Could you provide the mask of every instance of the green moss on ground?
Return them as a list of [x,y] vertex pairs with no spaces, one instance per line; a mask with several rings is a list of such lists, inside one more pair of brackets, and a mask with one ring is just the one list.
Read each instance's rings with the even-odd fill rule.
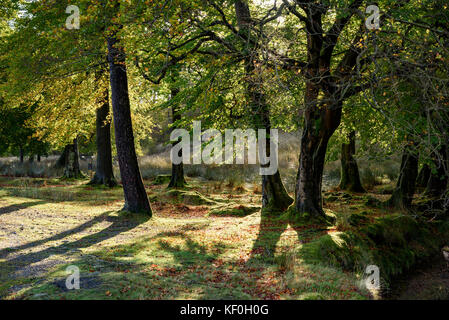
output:
[[[440,249],[449,239],[449,222],[427,222],[408,215],[398,214],[375,218],[374,222],[343,232],[336,232],[328,234],[303,246],[300,251],[300,256],[306,261],[340,268],[362,274],[367,265],[377,265],[381,271],[381,276],[386,283],[390,282],[392,278],[407,271],[414,265],[429,258],[438,253]],[[356,217],[357,225],[362,221],[367,222],[366,216],[358,214],[352,220]]]
[[227,216],[242,217],[253,214],[261,209],[259,206],[250,206],[231,204],[227,204],[229,205],[221,205],[217,207],[211,208],[211,209],[208,214],[208,216]]
[[158,175],[154,180],[152,183],[154,185],[162,185],[167,184],[169,183],[171,179],[171,175]]
[[184,204],[193,205],[213,205],[217,202],[213,200],[196,191],[185,190],[171,189],[173,190],[169,190],[165,193],[166,197],[170,198],[175,200],[175,202]]

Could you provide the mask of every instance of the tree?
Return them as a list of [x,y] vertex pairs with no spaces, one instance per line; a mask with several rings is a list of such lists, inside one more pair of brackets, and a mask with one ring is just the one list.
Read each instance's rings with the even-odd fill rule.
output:
[[418,173],[418,156],[416,155],[416,151],[412,142],[404,147],[404,150],[401,162],[400,173],[397,183],[392,195],[388,201],[387,200],[387,205],[401,210],[410,210],[416,186],[416,180]]
[[124,49],[121,45],[118,36],[117,29],[107,36],[111,92],[112,105],[114,118],[115,136],[117,150],[117,154],[125,198],[125,205],[124,210],[132,212],[140,212],[152,216],[152,211],[144,185],[141,176],[134,144],[134,136],[132,126],[129,95],[128,94],[128,84],[125,54]]
[[336,49],[342,50],[343,31],[351,21],[355,13],[362,4],[362,0],[354,0],[346,7],[338,8],[337,15],[328,31],[324,30],[325,19],[330,9],[330,3],[324,3],[320,1],[294,2],[284,1],[290,13],[299,19],[304,28],[307,44],[304,49],[307,53],[307,62],[295,63],[294,67],[299,67],[305,78],[304,107],[304,127],[301,142],[299,164],[296,184],[295,199],[295,208],[299,214],[306,213],[315,217],[326,217],[322,208],[322,201],[321,188],[325,157],[329,140],[340,124],[343,102],[349,97],[363,88],[353,89],[353,80],[357,74],[357,62],[361,53],[361,48],[360,44],[363,40],[364,21],[360,22],[358,29],[354,28],[346,37],[353,35],[345,49],[343,57],[335,62],[334,56]]
[[[248,102],[253,119],[253,128],[271,130],[270,111],[266,97],[259,83],[259,75],[260,71],[257,67],[258,62],[257,43],[250,35],[252,26],[254,22],[251,17],[247,2],[237,0],[235,3],[235,10],[241,38],[247,42],[246,54],[243,59],[247,82],[246,85],[246,91]],[[264,209],[286,210],[293,201],[290,197],[285,189],[278,170],[277,169],[274,175],[262,175],[262,205]],[[265,156],[269,157],[271,152],[271,140],[269,135],[265,136],[258,136],[258,139],[265,139],[267,148]],[[267,168],[270,164],[265,165]]]
[[442,197],[447,190],[448,183],[449,179],[448,171],[448,150],[447,145],[443,145],[432,154],[433,160],[433,165],[427,185],[425,193],[429,196],[438,199]]
[[[107,63],[104,57],[106,50],[109,58],[111,90],[114,113],[115,133],[118,155],[126,201],[125,209],[132,211],[144,211],[151,215],[151,210],[138,167],[131,121],[130,106],[126,69],[123,73],[119,68],[126,68],[123,47],[114,48],[113,44],[118,43],[115,33],[105,41],[105,36],[109,35],[108,28],[114,26],[120,19],[121,4],[108,1],[91,2],[86,0],[79,3],[80,9],[86,12],[84,18],[88,27],[77,30],[67,30],[61,23],[61,16],[65,16],[67,1],[60,1],[50,8],[40,1],[23,4],[23,11],[31,13],[21,20],[10,42],[20,54],[16,57],[11,57],[11,80],[10,85],[18,95],[25,93],[33,98],[43,96],[46,105],[41,114],[46,114],[46,121],[35,119],[40,130],[54,136],[51,139],[63,145],[82,134],[88,134],[94,130],[85,128],[86,119],[91,119],[99,101],[102,108],[98,113],[98,124],[104,123],[101,118],[106,114],[106,88],[98,83],[97,72],[101,73]],[[112,175],[110,163],[109,149],[106,145],[104,149],[106,154],[100,154],[103,148],[99,148],[99,160],[109,169],[105,176]],[[107,129],[105,125],[97,139],[109,144]],[[59,105],[55,105],[59,98],[65,101]],[[37,37],[35,30],[40,30]]]
[[358,167],[357,163],[354,157],[355,151],[355,140],[356,136],[355,131],[351,131],[348,136],[349,142],[347,143],[343,143],[341,149],[341,180],[339,186],[340,190],[345,190],[353,192],[359,192],[363,193],[366,192],[362,186],[360,179]]
[[[145,57],[136,57],[136,64],[144,78],[156,84],[160,83],[170,71],[178,67],[180,63],[195,61],[206,69],[206,73],[201,69],[202,76],[198,79],[194,79],[198,85],[195,89],[202,88],[211,92],[221,92],[214,98],[210,98],[212,108],[231,111],[219,120],[209,119],[212,126],[221,127],[226,123],[232,123],[237,120],[254,129],[271,130],[270,109],[260,76],[262,70],[257,66],[262,62],[258,57],[264,53],[261,47],[259,30],[252,30],[273,20],[271,11],[267,10],[268,14],[262,22],[251,16],[248,3],[243,1],[217,3],[210,0],[196,3],[180,1],[180,6],[174,6],[166,9],[163,16],[158,20],[152,20],[158,27],[149,36],[151,40],[151,49],[144,47]],[[285,210],[292,202],[283,184],[278,171],[273,175],[262,175],[262,204],[264,208],[271,208],[277,210]],[[234,113],[236,108],[228,107],[226,93],[236,95],[243,86],[244,93],[244,100],[243,110],[238,110],[238,116]],[[231,76],[240,81],[236,86],[228,86],[224,89],[219,81],[221,74],[229,73],[230,69],[234,72]],[[270,141],[270,135],[258,138],[265,140],[269,150]],[[236,21],[237,29],[229,21]],[[222,78],[228,82],[230,78]],[[267,150],[267,157],[271,151]],[[207,96],[207,91],[202,94]]]
[[[178,164],[172,163],[172,172],[168,188],[181,188],[185,187],[186,183],[184,176],[184,167],[182,162]],[[181,114],[179,109],[176,105],[172,105],[172,124],[174,125],[181,120]],[[179,89],[175,88],[171,88],[171,98],[174,98],[179,93]],[[179,156],[182,157],[182,149],[180,149]],[[179,142],[174,142],[173,147]]]
[[[100,85],[103,91],[103,96],[99,98],[99,103],[100,107],[96,110],[96,127],[97,165],[95,174],[89,184],[94,185],[105,185],[109,187],[114,187],[117,183],[114,177],[112,161],[111,138],[111,121],[110,116],[109,93],[109,81],[101,81]],[[104,78],[104,72],[102,71],[98,76],[99,79]]]
[[417,179],[416,186],[419,188],[426,188],[427,185],[430,178],[431,169],[427,163],[423,164],[421,169],[419,172]]
[[11,107],[3,103],[0,96],[0,117],[2,120],[2,125],[0,128],[0,154],[8,153],[18,155],[21,163],[23,163],[25,155],[28,155],[31,159],[36,155],[41,155],[46,154],[49,148],[48,144],[42,141],[36,137],[36,131],[29,123],[32,118],[36,108],[36,104],[29,107],[22,105],[18,107]]
[[396,133],[397,139],[406,145],[403,155],[400,175],[397,187],[389,203],[398,207],[409,207],[415,186],[415,181],[418,174],[418,153],[424,165],[418,180],[419,185],[427,185],[426,194],[433,198],[441,209],[447,188],[448,170],[447,160],[448,128],[449,117],[447,110],[448,101],[445,97],[448,91],[447,82],[447,49],[449,42],[449,18],[443,9],[446,5],[444,1],[424,1],[415,7],[413,20],[404,19],[392,16],[392,20],[400,21],[401,25],[395,35],[389,34],[390,44],[384,39],[383,53],[391,57],[390,61],[384,63],[383,72],[389,81],[381,83],[376,89],[377,93],[375,105],[381,112],[388,115],[388,119]]
[[66,145],[64,150],[62,159],[64,164],[64,169],[63,178],[72,179],[78,179],[83,177],[80,168],[79,161],[79,157],[78,140],[79,139],[75,138],[72,144]]

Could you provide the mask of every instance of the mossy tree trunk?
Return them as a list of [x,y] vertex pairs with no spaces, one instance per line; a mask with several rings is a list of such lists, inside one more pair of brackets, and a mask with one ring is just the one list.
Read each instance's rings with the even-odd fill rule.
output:
[[[183,165],[182,163],[178,164],[179,165],[172,164],[172,171],[170,181],[168,187],[169,188],[183,188],[185,187],[187,183],[185,180],[184,174]],[[179,155],[182,156],[182,154]],[[180,153],[182,152],[181,150]]]
[[64,164],[64,169],[63,178],[76,179],[82,178],[83,176],[80,169],[79,159],[78,140],[79,139],[75,138],[72,144],[66,145],[62,157]]
[[113,172],[111,142],[111,127],[108,83],[107,81],[103,88],[103,95],[100,102],[101,106],[96,111],[96,136],[97,158],[96,160],[97,164],[95,174],[89,184],[94,185],[104,185],[111,188],[117,185]]
[[[304,129],[301,141],[299,165],[296,184],[295,195],[295,205],[296,211],[300,214],[307,214],[313,217],[327,219],[322,206],[322,178],[324,169],[325,157],[328,143],[330,138],[340,124],[342,109],[342,102],[337,100],[330,96],[324,100],[332,101],[333,106],[327,107],[320,107],[319,94],[320,90],[317,80],[309,79],[306,84],[306,88],[305,101],[306,109],[304,113]],[[310,70],[311,74],[318,72]]]
[[349,143],[343,143],[341,151],[341,180],[339,186],[340,189],[343,190],[362,193],[366,192],[361,183],[360,178],[359,171],[356,159],[354,158],[355,152],[355,131],[351,131],[348,136],[349,139]]
[[[183,163],[181,162],[180,164],[176,164],[172,163],[172,171],[171,178],[169,183],[168,188],[182,188],[186,186],[186,181],[184,176],[184,172]],[[181,118],[181,114],[178,106],[174,105],[172,107],[172,120],[173,124],[182,119]],[[173,88],[171,91],[171,95],[172,99],[179,93],[179,89]],[[179,156],[182,157],[182,148],[179,151]],[[173,143],[173,147],[180,141]]]
[[[133,130],[132,125],[128,84],[125,52],[117,36],[117,32],[113,32],[107,39],[109,68],[110,76],[111,94],[114,122],[116,146],[125,200],[125,204],[124,211],[143,213],[152,216],[152,211],[148,197],[141,176],[136,154]],[[120,4],[116,3],[116,7],[119,8]]]
[[279,171],[275,171],[277,172],[273,175],[262,175],[262,206],[267,210],[279,210],[284,211],[292,204],[294,200],[289,196],[281,179]]
[[307,8],[300,19],[304,21],[304,27],[307,34],[307,61],[297,68],[298,72],[305,78],[304,107],[304,127],[301,142],[298,171],[295,192],[295,208],[298,215],[308,214],[312,219],[329,220],[322,207],[322,179],[326,152],[329,141],[341,122],[342,110],[344,101],[359,91],[351,82],[361,52],[356,43],[361,41],[361,35],[355,35],[349,47],[334,68],[334,57],[341,39],[340,34],[351,20],[352,16],[363,3],[358,0],[352,2],[352,8],[343,19],[338,18],[328,32],[325,31],[323,10],[319,6],[300,1]]
[[387,205],[401,210],[409,210],[411,206],[416,186],[416,180],[418,173],[418,157],[415,153],[414,146],[412,145],[407,145],[404,149],[402,158],[401,162],[400,173],[395,190],[390,198],[387,202]]
[[[255,52],[256,48],[254,43],[252,43],[248,55],[244,58],[246,78],[246,94],[249,103],[254,129],[264,129],[268,131],[271,129],[270,114],[270,110],[264,93],[263,92],[257,75],[258,71],[256,65]],[[273,175],[262,175],[262,206],[264,210],[283,211],[287,209],[294,201],[288,194],[281,179],[279,171],[277,170]],[[237,0],[235,3],[235,11],[240,33],[244,35],[243,39],[251,35],[251,24],[253,23],[248,5],[246,1]],[[271,140],[269,134],[264,137],[258,137],[258,139],[266,139],[266,156],[270,158],[271,152]],[[267,164],[262,167],[267,167],[271,164]],[[245,42],[245,46],[250,45]]]

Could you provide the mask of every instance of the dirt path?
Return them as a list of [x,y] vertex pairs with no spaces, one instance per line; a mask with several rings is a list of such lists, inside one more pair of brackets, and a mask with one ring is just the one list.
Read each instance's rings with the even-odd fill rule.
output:
[[425,265],[420,265],[410,273],[395,280],[390,292],[383,298],[387,300],[449,300],[449,266],[443,258],[442,256],[437,256]]

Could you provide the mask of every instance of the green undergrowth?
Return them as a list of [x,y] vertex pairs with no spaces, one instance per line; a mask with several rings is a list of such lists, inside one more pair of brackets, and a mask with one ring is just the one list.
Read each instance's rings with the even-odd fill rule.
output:
[[376,217],[372,223],[367,223],[368,219],[360,214],[354,219],[358,227],[342,232],[334,232],[323,236],[303,246],[298,255],[307,262],[342,268],[344,270],[352,271],[359,274],[363,274],[365,269],[369,264],[379,266],[381,278],[387,286],[393,278],[409,270],[412,266],[437,254],[439,250],[449,239],[449,222],[429,222],[400,213],[382,217]]
[[299,213],[292,204],[282,215],[288,220],[291,225],[295,227],[313,225],[321,226],[326,227],[331,226],[335,222],[336,218],[335,214],[325,211],[325,216],[319,216],[313,215],[307,212],[303,213]]
[[223,204],[225,205],[220,205],[213,208],[209,211],[208,216],[227,216],[244,217],[248,215],[250,215],[259,211],[261,207],[257,206],[250,206],[239,204],[241,205],[231,204]]
[[152,183],[154,185],[162,185],[167,184],[169,183],[171,179],[171,175],[158,175],[154,180]]
[[213,200],[196,191],[187,190],[171,189],[171,190],[166,191],[165,196],[171,198],[177,202],[184,204],[193,205],[212,205],[217,203]]

